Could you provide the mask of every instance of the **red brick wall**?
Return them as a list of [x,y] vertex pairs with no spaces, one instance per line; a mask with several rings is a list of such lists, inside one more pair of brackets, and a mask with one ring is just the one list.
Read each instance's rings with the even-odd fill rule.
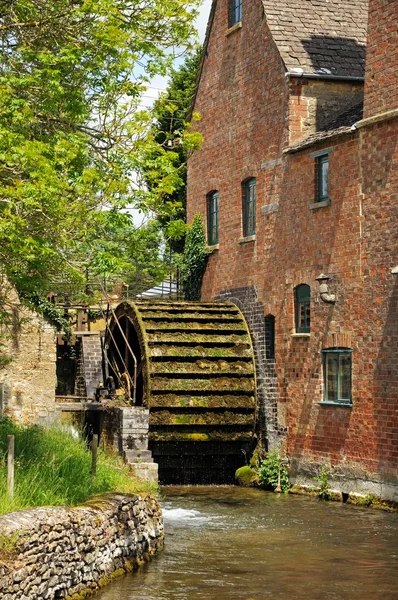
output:
[[[294,198],[294,207],[285,217],[285,233],[282,246],[274,254],[279,255],[283,248],[290,259],[291,285],[287,290],[286,309],[278,321],[286,321],[293,310],[291,289],[300,279],[316,288],[313,276],[306,280],[305,274],[321,270],[334,276],[331,286],[338,299],[334,306],[319,301],[312,303],[311,338],[289,338],[282,322],[280,327],[283,349],[279,360],[281,384],[279,402],[287,402],[288,441],[289,455],[297,457],[304,455],[319,460],[327,456],[333,465],[341,466],[343,461],[381,475],[386,480],[395,475],[398,441],[397,387],[398,383],[397,326],[397,282],[389,271],[398,261],[397,132],[397,126],[390,125],[361,131],[361,146],[357,140],[335,146],[330,157],[332,203],[330,208],[320,209],[310,218],[305,219],[305,193],[299,191],[294,197],[294,187],[299,190],[309,189],[311,168],[308,150],[291,157],[291,171],[294,165],[295,177],[287,181],[282,193],[285,198]],[[353,347],[353,409],[316,405],[322,396],[320,348],[337,345]],[[293,260],[294,247],[299,248],[295,253],[295,266]]]
[[398,275],[391,274],[391,268],[398,266],[398,118],[361,129],[362,147],[361,161],[363,201],[364,291],[365,304],[361,324],[363,328],[364,352],[362,370],[360,374],[363,382],[363,404],[369,424],[373,426],[372,444],[375,458],[382,472],[390,473],[398,458]]
[[[339,476],[397,483],[398,317],[397,311],[398,277],[391,275],[391,267],[398,265],[398,147],[397,120],[362,129],[296,153],[283,153],[286,141],[287,90],[279,59],[264,23],[253,7],[253,19],[226,38],[226,8],[219,1],[195,109],[203,112],[200,127],[205,139],[202,150],[193,156],[189,163],[188,216],[190,221],[195,211],[204,214],[207,191],[218,188],[220,200],[220,244],[210,257],[202,289],[202,299],[211,300],[220,295],[235,297],[254,296],[266,315],[274,315],[276,324],[277,433],[287,428],[285,447],[297,470],[306,463],[316,467],[327,460]],[[321,405],[323,385],[321,349],[334,346],[353,348],[353,408]],[[241,244],[241,181],[248,176],[257,177],[257,224],[255,240]],[[310,154],[329,147],[331,205],[311,210],[315,192],[315,161]],[[309,336],[296,336],[294,320],[294,287],[301,283],[311,285],[311,332]],[[330,292],[338,295],[336,304],[325,304],[319,296],[316,278],[321,272],[331,275]]]
[[[362,351],[356,331],[359,318],[359,291],[362,286],[361,206],[358,191],[359,179],[358,134],[333,146],[329,156],[331,206],[310,210],[314,195],[314,160],[310,155],[314,148],[286,157],[285,175],[281,190],[280,207],[272,228],[272,245],[264,262],[262,281],[258,283],[267,310],[277,317],[276,356],[280,413],[284,412],[288,429],[287,446],[289,455],[297,458],[306,457],[317,462],[329,459],[332,465],[339,464],[344,454],[346,461],[370,465],[374,456],[364,447],[361,455],[355,445],[356,437],[365,434],[360,424],[362,418],[359,394],[359,364]],[[318,405],[322,398],[322,349],[331,346],[347,346],[353,348],[353,408]],[[311,286],[311,336],[295,335],[294,314],[294,288],[302,282]],[[315,279],[322,272],[333,275],[329,290],[339,298],[335,304],[326,304],[319,298],[318,285]]]
[[368,34],[366,64],[364,117],[370,117],[382,112],[398,108],[398,0],[370,0],[369,7]]
[[[193,214],[200,211],[205,218],[206,193],[215,189],[219,190],[221,227],[220,232],[220,244],[224,256],[228,255],[229,262],[219,261],[215,253],[210,259],[210,265],[218,264],[223,271],[216,275],[229,283],[239,279],[238,285],[245,285],[253,274],[253,243],[239,246],[235,243],[242,235],[241,210],[241,181],[252,176],[257,177],[257,188],[258,208],[267,200],[267,190],[275,184],[261,168],[261,163],[279,158],[286,137],[287,89],[282,62],[263,18],[262,2],[252,2],[244,6],[243,28],[226,35],[228,25],[227,4],[226,0],[217,3],[214,20],[195,108],[204,116],[197,126],[204,138],[203,148],[189,161],[188,221],[192,220]],[[205,281],[206,295],[214,296],[215,288],[212,283],[213,273]],[[245,263],[249,272],[242,268]]]

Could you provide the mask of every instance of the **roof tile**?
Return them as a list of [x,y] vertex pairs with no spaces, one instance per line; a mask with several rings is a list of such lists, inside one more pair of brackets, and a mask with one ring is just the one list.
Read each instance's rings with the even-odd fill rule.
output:
[[[368,0],[343,0],[339,1],[323,0],[262,0],[268,25],[278,47],[287,70],[297,67],[297,57],[304,73],[315,74],[320,73],[326,66],[332,75],[360,77],[364,76]],[[294,59],[286,48],[294,48]]]

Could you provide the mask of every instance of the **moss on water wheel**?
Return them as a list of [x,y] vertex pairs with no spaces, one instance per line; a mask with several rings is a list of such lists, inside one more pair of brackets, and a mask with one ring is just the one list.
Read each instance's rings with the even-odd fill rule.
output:
[[[237,306],[231,303],[223,303],[139,301],[135,303],[125,302],[118,306],[116,313],[119,324],[113,318],[109,326],[119,349],[108,335],[110,361],[120,361],[119,352],[123,357],[129,354],[120,331],[120,325],[138,358],[140,377],[137,394],[138,403],[148,407],[150,411],[150,422],[149,440],[162,452],[161,444],[193,440],[203,443],[203,453],[211,454],[208,444],[214,440],[235,443],[236,453],[243,457],[242,451],[247,450],[254,431],[256,406],[256,390],[254,356],[250,335],[244,318]],[[128,367],[133,376],[133,362],[131,358]]]

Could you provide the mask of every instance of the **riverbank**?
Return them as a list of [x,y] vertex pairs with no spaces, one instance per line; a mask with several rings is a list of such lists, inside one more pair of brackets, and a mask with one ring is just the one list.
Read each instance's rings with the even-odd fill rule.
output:
[[[156,494],[158,490],[157,485],[133,478],[129,468],[121,458],[100,448],[98,454],[96,477],[91,476],[91,455],[85,441],[78,436],[74,438],[71,432],[59,427],[47,428],[36,426],[23,427],[4,417],[0,421],[0,514],[41,506],[72,506],[83,502],[94,495],[111,492],[146,494]],[[15,491],[11,499],[7,492],[7,438],[10,434],[15,436]]]
[[[321,499],[334,502],[340,502],[362,507],[373,508],[390,512],[398,512],[398,504],[395,502],[379,498],[370,494],[366,495],[351,493],[346,494],[340,491],[327,488],[323,493],[323,495]],[[288,491],[289,494],[298,495],[302,495],[320,498],[320,489],[309,486],[301,486],[295,483]]]
[[39,508],[3,515],[0,519],[0,545],[3,549],[0,553],[0,599],[5,600],[28,600],[64,598],[68,600],[81,600],[93,594],[117,576],[135,569],[149,559],[163,547],[164,531],[161,509],[157,500],[150,496],[107,494],[92,499],[81,506],[70,508],[55,507],[51,508]]

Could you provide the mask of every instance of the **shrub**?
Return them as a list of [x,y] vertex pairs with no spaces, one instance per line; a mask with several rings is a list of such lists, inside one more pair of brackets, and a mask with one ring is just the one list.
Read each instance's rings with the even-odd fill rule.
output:
[[273,451],[268,453],[266,457],[262,461],[259,468],[259,482],[262,487],[275,490],[278,485],[278,474],[280,471],[280,487],[283,492],[287,492],[290,486],[287,470],[283,464],[280,455],[275,451]]
[[200,215],[196,214],[193,219],[192,225],[188,227],[182,261],[182,280],[184,296],[185,300],[194,301],[200,300],[201,296],[201,287],[203,278],[207,263],[209,252],[207,248],[205,231],[202,219]]
[[329,470],[325,464],[320,469],[318,476],[313,478],[318,484],[318,497],[327,501],[330,497],[329,486],[329,478],[330,474]]

